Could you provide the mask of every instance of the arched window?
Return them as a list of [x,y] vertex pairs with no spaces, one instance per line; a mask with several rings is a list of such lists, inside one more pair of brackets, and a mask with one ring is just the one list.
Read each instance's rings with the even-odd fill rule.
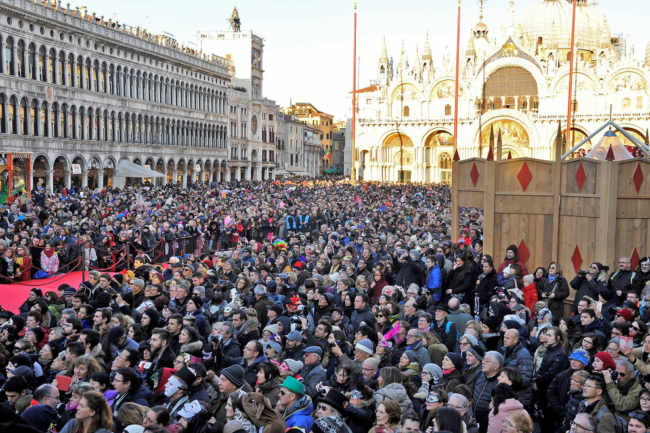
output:
[[82,56],[78,56],[75,72],[75,83],[78,88],[83,88],[84,79],[83,76],[83,64],[84,64]]
[[28,115],[27,110],[28,110],[26,97],[21,99],[20,108],[20,133],[22,133],[22,135],[28,135],[29,130]]
[[58,75],[57,82],[62,85],[66,85],[67,83],[65,79],[66,69],[65,71],[66,56],[65,54],[62,50],[59,54],[59,60],[58,58],[59,63],[57,71]]
[[23,40],[19,40],[17,47],[17,54],[16,63],[19,77],[26,77],[25,53],[25,44]]
[[6,101],[6,97],[4,94],[0,94],[0,131],[1,133],[5,133],[7,132],[6,127],[6,110],[5,105]]
[[48,71],[49,77],[48,77],[50,82],[56,84],[57,82],[57,77],[56,73],[57,67],[57,55],[56,50],[52,48],[49,52],[48,59]]
[[98,60],[95,60],[93,64],[93,75],[94,87],[94,91],[99,92],[100,90],[100,69]]
[[445,110],[445,114],[446,116],[450,116],[451,114],[451,106],[450,104],[446,104],[444,110]]
[[58,102],[57,104],[56,102],[52,104],[51,117],[50,115],[52,137],[59,137],[59,109]]
[[75,87],[76,83],[74,74],[75,66],[75,59],[74,54],[69,54],[68,56],[68,60],[66,66],[66,85],[69,87]]
[[92,85],[91,72],[91,60],[86,58],[85,63],[83,78],[85,84],[85,88],[88,90],[92,90],[91,85]]
[[18,127],[16,115],[17,111],[17,101],[15,96],[11,96],[8,106],[8,111],[7,116],[9,131],[10,134],[16,134]]
[[48,106],[47,102],[43,102],[41,106],[39,119],[41,132],[44,137],[48,137],[49,135],[49,131],[48,110]]
[[28,55],[28,74],[27,78],[34,80],[38,79],[37,78],[37,70],[36,53],[36,49],[35,44],[29,44]]
[[403,109],[403,117],[409,117],[410,113],[410,109],[409,106],[404,106]]
[[6,74],[13,75],[15,74],[14,65],[14,55],[15,55],[13,38],[9,37],[5,40],[4,55],[4,71]]
[[67,104],[62,104],[60,113],[61,135],[62,137],[67,138],[68,138],[69,121],[68,116],[68,108]]

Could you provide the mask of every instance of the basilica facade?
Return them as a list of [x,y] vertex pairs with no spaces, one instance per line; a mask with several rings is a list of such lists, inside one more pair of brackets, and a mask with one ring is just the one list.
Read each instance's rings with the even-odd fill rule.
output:
[[[568,0],[541,0],[519,15],[514,13],[514,2],[510,1],[510,20],[501,36],[495,37],[481,18],[471,29],[471,35],[460,59],[458,149],[460,158],[487,157],[490,142],[501,141],[501,158],[530,157],[548,159],[554,158],[558,125],[564,130],[567,121],[572,5]],[[389,57],[385,40],[377,66],[377,79],[359,91],[359,109],[356,144],[356,167],[359,178],[372,181],[450,182],[453,140],[455,78],[455,62],[448,57],[433,58],[430,41],[427,35],[422,50],[409,58],[404,45],[398,58]],[[572,130],[568,141],[560,144],[564,151],[581,142],[611,118],[637,139],[645,141],[650,122],[650,97],[647,84],[650,77],[650,43],[641,59],[634,58],[624,39],[613,35],[604,12],[588,0],[578,0],[575,41],[576,51],[572,113]],[[587,152],[593,142],[586,142],[581,151]],[[620,139],[627,145],[633,144],[621,135]]]

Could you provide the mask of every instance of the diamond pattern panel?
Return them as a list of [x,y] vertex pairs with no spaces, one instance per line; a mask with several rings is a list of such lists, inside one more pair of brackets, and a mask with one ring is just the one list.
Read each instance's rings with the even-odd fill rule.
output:
[[575,176],[576,181],[578,188],[579,191],[582,191],[583,186],[586,179],[586,174],[581,161],[579,164],[579,166]]
[[640,256],[638,251],[636,247],[635,247],[631,255],[630,259],[631,265],[631,269],[635,271],[638,266],[640,261]]
[[574,271],[577,273],[580,268],[581,268],[583,261],[579,247],[576,244],[576,246],[573,253],[571,257],[571,261],[574,267]]
[[517,175],[517,178],[521,186],[523,191],[527,191],[526,190],[532,179],[532,174],[526,162],[525,161],[522,165],[522,166]]
[[637,165],[633,175],[633,180],[636,191],[639,193],[644,180],[644,175],[639,163],[637,163]]
[[522,263],[526,264],[528,260],[530,257],[530,252],[524,240],[522,239],[518,247],[518,256]]
[[476,186],[479,178],[479,172],[475,163],[473,163],[472,170],[471,168],[470,176],[472,183],[473,186]]

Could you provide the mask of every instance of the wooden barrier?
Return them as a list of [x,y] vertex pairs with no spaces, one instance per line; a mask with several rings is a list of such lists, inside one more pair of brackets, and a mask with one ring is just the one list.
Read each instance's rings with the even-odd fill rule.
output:
[[570,281],[579,269],[584,269],[592,262],[597,261],[607,265],[614,271],[617,257],[630,257],[635,268],[639,258],[650,253],[650,164],[647,160],[603,161],[584,159],[557,162],[528,158],[494,161],[477,158],[453,162],[452,191],[452,239],[458,239],[459,206],[482,208],[484,212],[484,251],[494,257],[496,266],[503,260],[507,246],[513,244],[519,246],[520,256],[531,273],[538,266],[546,267],[551,260],[559,262],[566,278]]

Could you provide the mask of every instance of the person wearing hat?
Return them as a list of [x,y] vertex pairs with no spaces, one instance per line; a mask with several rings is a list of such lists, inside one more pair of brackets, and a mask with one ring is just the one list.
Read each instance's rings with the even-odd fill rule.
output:
[[195,327],[199,332],[203,339],[207,339],[211,329],[210,324],[203,311],[203,299],[196,295],[192,295],[188,300],[186,304],[186,312],[194,318]]
[[319,397],[316,401],[316,410],[314,413],[316,419],[328,416],[334,416],[343,417],[348,402],[346,397],[340,392],[334,389],[329,389],[326,395]]
[[166,406],[172,419],[175,419],[179,412],[190,399],[188,391],[196,379],[195,370],[189,367],[183,367],[171,376],[165,385],[164,390],[164,394],[168,401]]
[[[571,396],[571,391],[573,390],[572,381],[576,372],[584,371],[589,364],[589,354],[581,349],[573,351],[569,358],[569,368],[563,371],[554,377],[549,386],[547,391],[548,405],[551,411],[559,416],[555,418],[557,423],[556,428],[560,426],[560,424],[563,420],[567,410],[567,404]],[[581,393],[581,386],[579,390]]]
[[435,311],[434,313],[435,319],[433,323],[433,332],[440,336],[440,341],[447,347],[448,351],[452,352],[456,351],[457,339],[457,332],[456,325],[448,320],[447,318],[449,311],[448,306],[441,304],[435,306]]
[[267,316],[268,309],[273,303],[268,297],[267,292],[267,288],[262,284],[258,284],[254,286],[253,292],[255,299],[254,307],[256,311],[258,320],[260,324],[265,325],[268,321],[268,314]]
[[226,423],[226,406],[228,399],[233,392],[251,392],[252,388],[245,379],[245,371],[242,366],[236,364],[222,369],[216,381],[219,392],[217,399],[212,404],[210,412],[216,421],[215,425],[216,431],[221,431]]
[[305,385],[292,376],[288,376],[281,385],[280,396],[278,404],[278,408],[280,409],[287,428],[298,427],[303,428],[306,432],[311,431],[313,420],[312,414],[313,410],[313,405],[310,396],[305,394]]
[[286,359],[288,358],[302,361],[303,357],[304,348],[303,341],[303,337],[301,333],[296,330],[292,330],[287,334],[285,348],[282,358]]
[[354,360],[362,364],[369,358],[373,356],[374,352],[374,345],[372,341],[367,338],[363,338],[357,342],[354,348]]
[[421,384],[418,390],[413,397],[421,400],[425,400],[431,388],[436,386],[440,383],[443,378],[444,373],[441,367],[434,363],[428,363],[423,366],[421,374]]
[[321,364],[323,352],[321,346],[310,346],[304,349],[303,356],[304,367],[301,375],[304,379],[305,391],[308,395],[314,396],[318,394],[318,390],[316,388],[318,384],[326,381],[327,377],[327,373]]

